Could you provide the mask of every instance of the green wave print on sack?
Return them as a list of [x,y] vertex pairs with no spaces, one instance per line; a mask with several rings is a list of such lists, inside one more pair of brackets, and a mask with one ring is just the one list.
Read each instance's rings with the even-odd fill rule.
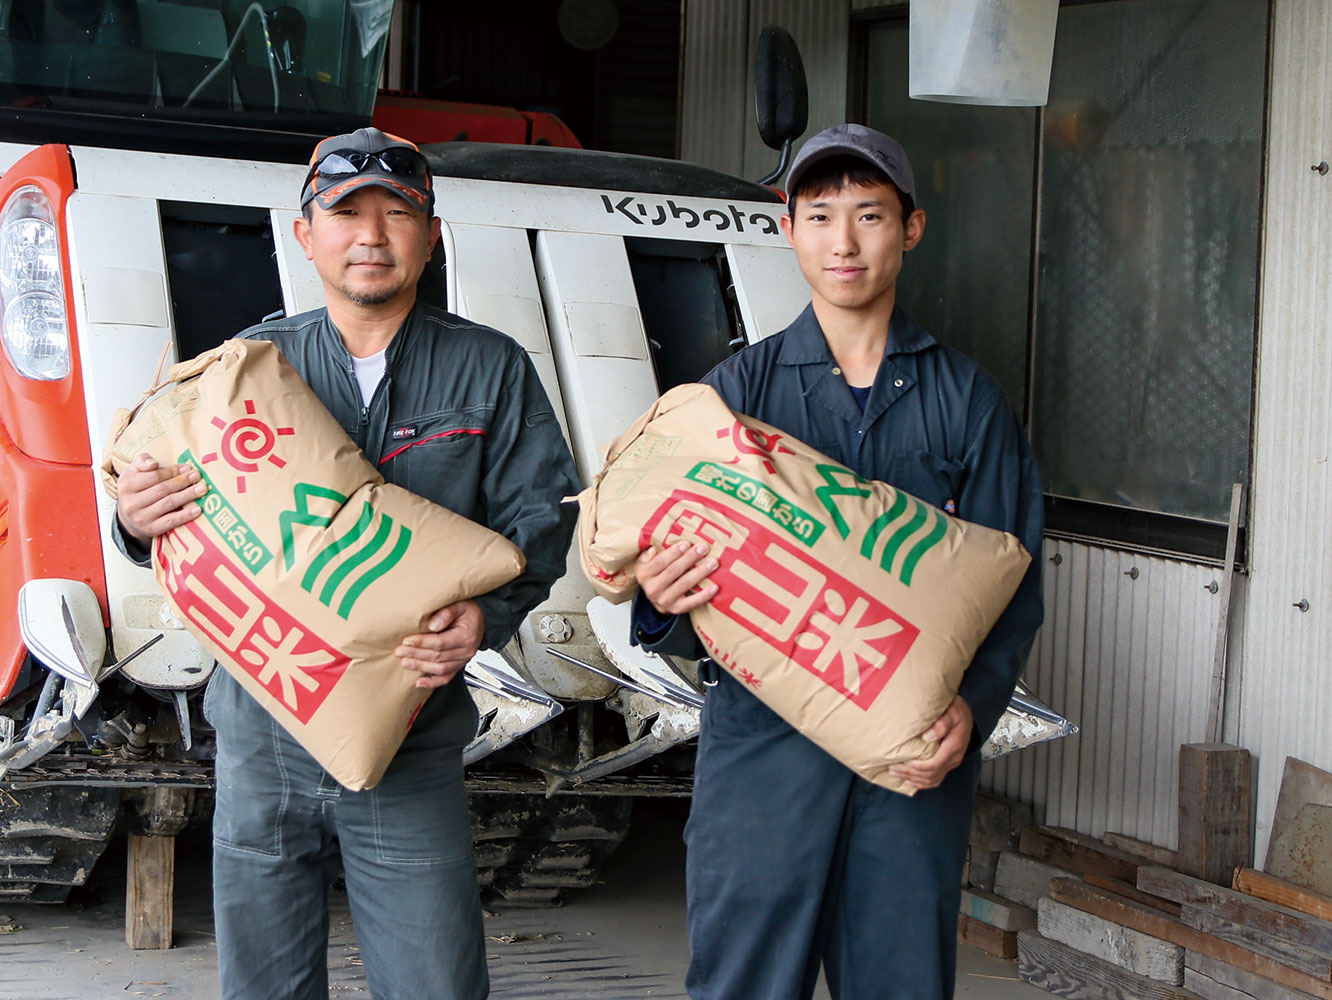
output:
[[[913,509],[911,516],[889,536],[878,562],[885,571],[892,573],[892,566],[905,543],[925,526],[932,512],[927,505],[901,491],[896,491],[896,496],[890,508],[872,522],[865,534],[860,547],[860,555],[874,562],[874,549],[885,530]],[[850,530],[834,499],[839,496],[863,499],[872,497],[872,491],[859,485],[867,482],[852,471],[836,465],[818,464],[814,467],[826,484],[815,489],[816,496],[832,518],[835,527],[842,538],[847,539]],[[947,518],[934,511],[935,525],[907,552],[897,576],[904,585],[910,587],[916,566],[924,555],[944,538],[948,529]]]
[[[332,568],[317,596],[319,602],[331,608],[337,591],[354,571],[372,559],[388,545],[395,523],[390,516],[381,513],[373,535],[364,546],[354,549],[376,520],[374,508],[366,501],[357,521],[347,533],[329,543],[315,555],[302,578],[301,588],[313,595],[320,576],[327,569]],[[295,526],[326,527],[332,524],[333,516],[315,513],[310,506],[311,497],[331,501],[338,510],[347,503],[348,497],[334,490],[307,483],[297,483],[293,491],[294,507],[279,514],[285,567],[291,570],[295,561]],[[400,562],[408,550],[413,532],[405,526],[399,526],[397,540],[384,558],[370,566],[354,579],[335,610],[338,616],[346,620],[355,604],[368,587]]]

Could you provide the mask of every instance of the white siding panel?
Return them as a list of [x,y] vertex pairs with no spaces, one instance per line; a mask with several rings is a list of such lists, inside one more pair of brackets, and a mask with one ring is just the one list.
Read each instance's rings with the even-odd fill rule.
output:
[[1043,553],[1046,618],[1024,678],[1038,695],[1082,727],[1080,735],[1015,754],[986,766],[982,786],[1032,804],[1040,820],[1099,836],[1110,829],[1166,846],[1174,846],[1177,833],[1177,756],[1179,743],[1204,741],[1212,662],[1221,599],[1205,588],[1220,577],[1215,568],[1051,539]]
[[743,159],[746,130],[755,130],[751,105],[747,115],[744,97],[752,70],[745,65],[750,20],[747,0],[686,0],[684,19],[684,52],[681,87],[681,159],[732,173],[739,172]]
[[[1328,304],[1332,299],[1332,173],[1321,175],[1309,168],[1332,157],[1332,6],[1323,0],[1278,0],[1274,8],[1269,106],[1269,131],[1252,513],[1251,574],[1246,599],[1238,741],[1256,754],[1258,782],[1256,858],[1264,857],[1285,757],[1291,755],[1332,771],[1332,729],[1325,721],[1332,696],[1332,589],[1328,463],[1332,445],[1332,423]],[[1303,600],[1310,602],[1307,614],[1291,606]]]
[[806,138],[823,128],[846,120],[850,0],[686,0],[682,86],[681,159],[755,179],[772,171],[779,155],[765,146],[758,136],[753,109],[753,64],[760,30],[769,23],[787,28],[801,49],[809,88],[810,115]]

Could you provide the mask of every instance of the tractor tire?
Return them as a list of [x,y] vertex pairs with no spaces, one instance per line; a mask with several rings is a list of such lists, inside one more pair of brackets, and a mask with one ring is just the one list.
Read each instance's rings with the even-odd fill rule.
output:
[[487,903],[504,908],[558,906],[567,890],[588,887],[596,883],[602,864],[627,834],[632,812],[631,797],[559,795],[551,799],[529,794],[488,793],[471,796],[477,877]]
[[120,789],[54,785],[17,789],[0,789],[0,899],[36,903],[63,903],[73,888],[84,884],[109,842],[121,805]]

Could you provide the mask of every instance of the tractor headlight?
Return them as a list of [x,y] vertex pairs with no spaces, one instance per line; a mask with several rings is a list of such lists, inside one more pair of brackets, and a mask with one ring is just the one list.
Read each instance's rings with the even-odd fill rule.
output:
[[28,185],[15,190],[0,213],[0,294],[3,298],[2,340],[5,353],[19,374],[33,380],[57,380],[67,376],[71,369],[69,337],[58,233],[52,202],[39,187]]

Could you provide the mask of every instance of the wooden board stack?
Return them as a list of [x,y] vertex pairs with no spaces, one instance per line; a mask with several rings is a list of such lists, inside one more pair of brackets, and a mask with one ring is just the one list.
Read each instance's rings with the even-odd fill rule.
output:
[[1036,927],[1036,912],[1033,905],[998,895],[994,890],[999,874],[999,859],[1010,854],[1018,847],[1022,830],[1032,823],[1032,814],[1029,806],[982,792],[977,794],[974,806],[959,919],[958,939],[994,957],[1017,958],[1017,932]]
[[1032,826],[1021,833],[1017,851],[1000,854],[993,893],[1013,906],[1034,908],[1036,927],[1017,928],[1015,934],[1021,978],[1053,993],[1072,998],[1175,1000],[1332,1000],[1332,899],[1246,867],[1235,869],[1232,889],[1181,873],[1161,850],[1120,837],[1112,844],[1063,829]]

